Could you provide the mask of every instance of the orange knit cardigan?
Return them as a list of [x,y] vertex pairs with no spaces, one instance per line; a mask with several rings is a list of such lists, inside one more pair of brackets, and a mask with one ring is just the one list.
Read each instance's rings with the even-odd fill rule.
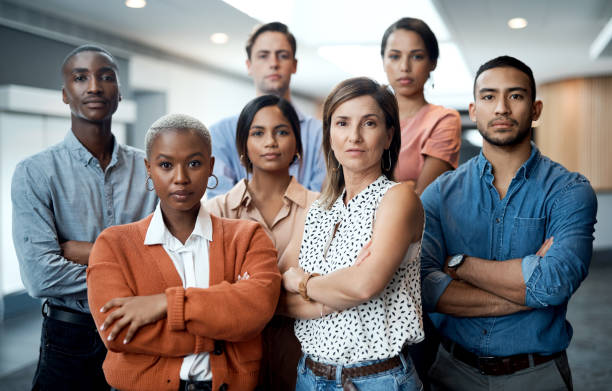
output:
[[[262,227],[254,222],[224,219],[212,216],[213,239],[210,243],[210,288],[185,288],[172,261],[161,245],[145,246],[144,241],[152,215],[135,223],[111,227],[102,232],[96,241],[91,253],[87,275],[89,305],[98,329],[109,313],[101,313],[100,308],[111,298],[166,293],[168,307],[166,318],[142,327],[128,344],[122,344],[127,327],[111,342],[106,339],[111,328],[99,332],[109,351],[102,366],[108,383],[122,391],[141,390],[160,390],[177,391],[180,381],[179,374],[184,355],[209,351],[213,380],[213,389],[252,390],[257,384],[261,355],[261,331],[274,314],[279,295],[281,278],[277,266],[277,252]],[[250,278],[237,280],[238,276],[243,276],[246,272]]]

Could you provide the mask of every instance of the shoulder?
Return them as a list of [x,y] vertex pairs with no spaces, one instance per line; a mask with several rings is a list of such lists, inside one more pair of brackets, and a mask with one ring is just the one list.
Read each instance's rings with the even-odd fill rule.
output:
[[430,104],[429,109],[425,115],[429,117],[440,118],[446,118],[456,120],[460,120],[460,115],[458,111],[454,109],[448,108],[443,106]]
[[461,193],[465,189],[468,181],[476,175],[479,179],[478,172],[478,155],[460,165],[454,170],[450,170],[443,173],[434,180],[423,192],[420,198],[427,209],[427,203],[438,197],[445,198],[457,192]]
[[569,197],[578,202],[596,205],[596,195],[588,179],[578,172],[572,172],[559,163],[554,161],[542,154],[540,159],[531,176],[530,179],[547,187],[546,191],[553,199],[554,203],[563,198],[567,199]]
[[387,223],[395,224],[398,228],[403,227],[409,232],[421,234],[424,221],[424,211],[420,200],[414,191],[414,185],[407,183],[398,183],[390,188],[383,197],[378,207],[376,214],[376,218]]
[[229,209],[228,204],[229,191],[228,193],[222,194],[214,197],[210,199],[206,200],[204,205],[206,209],[209,213],[218,217],[226,217],[224,218],[231,217],[225,212]]
[[122,144],[118,144],[118,151],[124,156],[128,159],[130,159],[142,162],[145,158],[145,154],[143,150],[128,145]]
[[260,230],[264,232],[260,224],[254,221],[238,219],[233,219],[211,215],[211,218],[213,222],[213,231],[215,226],[220,227],[223,231],[224,238],[232,237],[233,238],[249,238],[256,234]]
[[57,166],[56,162],[59,160],[65,161],[68,156],[69,152],[65,147],[64,143],[60,142],[24,159],[18,163],[15,169],[13,177],[15,179],[26,177],[31,178],[36,181],[43,181],[47,178],[53,175],[54,170]]
[[211,135],[216,135],[223,134],[229,131],[235,132],[235,129],[238,121],[239,115],[234,115],[222,119],[212,124],[209,128]]

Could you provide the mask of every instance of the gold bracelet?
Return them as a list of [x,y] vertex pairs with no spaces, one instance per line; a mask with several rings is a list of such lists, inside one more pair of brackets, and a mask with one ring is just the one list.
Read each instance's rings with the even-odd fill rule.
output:
[[299,293],[303,299],[309,302],[313,300],[307,295],[307,284],[310,279],[310,278],[320,276],[320,274],[318,273],[305,273],[304,277],[300,283],[299,284],[298,289]]

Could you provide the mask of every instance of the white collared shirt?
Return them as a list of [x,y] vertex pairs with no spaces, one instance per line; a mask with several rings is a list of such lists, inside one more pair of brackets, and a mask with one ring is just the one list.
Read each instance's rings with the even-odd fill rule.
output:
[[[192,232],[183,245],[177,238],[172,235],[165,225],[159,203],[158,203],[147,231],[144,243],[146,245],[156,245],[161,244],[172,260],[185,288],[191,287],[204,288],[209,288],[209,243],[212,239],[212,221],[204,206],[200,206],[196,222]],[[212,380],[212,375],[208,352],[187,355],[183,360],[180,371],[180,379],[185,380],[203,381]]]

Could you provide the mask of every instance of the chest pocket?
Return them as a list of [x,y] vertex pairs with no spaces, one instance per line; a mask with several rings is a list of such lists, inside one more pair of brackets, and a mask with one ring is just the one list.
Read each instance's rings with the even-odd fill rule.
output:
[[528,255],[536,253],[541,246],[545,239],[545,228],[546,218],[527,218],[515,217],[510,240],[511,240],[511,251],[510,258],[521,258]]

